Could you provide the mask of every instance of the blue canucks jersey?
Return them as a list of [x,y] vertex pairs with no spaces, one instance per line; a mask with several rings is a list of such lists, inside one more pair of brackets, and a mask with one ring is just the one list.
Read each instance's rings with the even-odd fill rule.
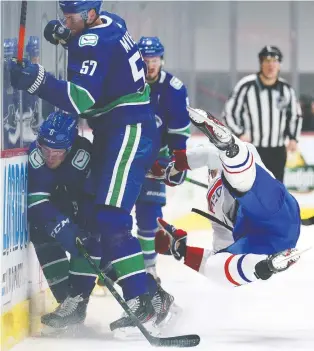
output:
[[101,13],[100,11],[100,16],[106,16],[111,18],[116,22],[121,25],[121,26],[127,30],[127,27],[125,22],[124,19],[123,19],[119,16],[117,14],[106,11],[102,11]]
[[130,124],[145,121],[147,112],[151,112],[150,108],[149,87],[145,82],[145,64],[141,56],[136,43],[123,25],[110,17],[101,15],[102,24],[91,28],[86,28],[78,35],[72,37],[68,44],[68,81],[58,80],[49,74],[40,90],[39,96],[56,106],[68,112],[80,115],[84,118],[98,117],[107,114],[104,118],[115,117],[115,124],[120,122]]
[[179,79],[169,73],[161,70],[159,79],[151,85],[151,99],[158,129],[159,134],[161,138],[161,145],[160,154],[166,156],[172,154],[173,150],[186,149],[186,141],[190,134],[190,121],[186,107],[188,103],[187,89]]
[[[40,152],[36,146],[36,142],[30,144],[28,166],[28,218],[31,224],[35,226],[43,226],[68,212],[68,203],[76,202],[79,208],[84,208],[89,199],[93,195],[88,193],[88,184],[90,173],[91,143],[85,138],[78,136],[70,152],[66,157],[62,164],[56,169],[51,169],[47,167]],[[87,213],[81,219],[81,221],[86,220]]]

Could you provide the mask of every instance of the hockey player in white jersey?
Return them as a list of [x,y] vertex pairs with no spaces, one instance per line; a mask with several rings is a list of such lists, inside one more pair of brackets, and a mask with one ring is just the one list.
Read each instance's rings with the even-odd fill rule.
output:
[[160,253],[171,254],[177,259],[184,257],[185,264],[210,278],[225,284],[238,286],[252,282],[258,279],[266,280],[275,273],[285,270],[298,260],[299,256],[295,248],[300,232],[300,211],[297,201],[287,190],[283,184],[275,179],[271,172],[266,169],[253,145],[241,141],[210,114],[202,110],[194,109],[188,107],[190,118],[193,124],[201,130],[209,139],[210,144],[178,152],[174,161],[169,164],[164,173],[165,178],[178,171],[208,166],[211,175],[207,196],[209,212],[222,223],[213,222],[214,237],[213,251],[185,245],[187,233],[170,225],[163,220],[159,219],[160,230],[156,237],[156,251]]

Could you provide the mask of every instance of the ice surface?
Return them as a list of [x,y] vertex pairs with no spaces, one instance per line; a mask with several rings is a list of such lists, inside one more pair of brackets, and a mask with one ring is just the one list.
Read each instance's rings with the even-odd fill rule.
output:
[[[287,271],[276,275],[266,282],[258,281],[248,285],[236,288],[228,288],[217,285],[170,257],[159,257],[158,270],[164,288],[175,296],[176,302],[183,310],[180,319],[171,331],[172,335],[196,333],[201,336],[201,344],[194,349],[210,351],[229,351],[314,350],[314,248],[304,254],[298,263]],[[108,328],[109,323],[119,317],[122,309],[111,296],[105,297],[91,297],[86,324],[91,330],[89,337],[81,334],[74,339],[29,338],[15,347],[13,351],[87,351],[135,350],[139,351],[152,349],[146,340],[132,341],[124,341],[114,340]],[[181,187],[169,190],[168,205],[164,212],[165,219],[171,220],[189,212],[192,206],[206,210],[203,189],[196,189],[192,184],[186,184]],[[211,243],[211,231],[195,230],[189,233],[189,244],[209,247]],[[298,247],[314,246],[314,226],[312,227],[303,227]]]
[[[171,334],[198,333],[201,337],[201,343],[196,349],[200,350],[221,351],[228,350],[232,351],[293,350],[314,350],[314,306],[313,302],[314,290],[314,249],[304,253],[301,260],[289,270],[275,276],[267,282],[258,281],[252,284],[236,288],[223,288],[208,280],[169,257],[160,257],[158,269],[165,289],[175,295],[176,302],[184,309],[180,319],[172,330]],[[86,338],[82,335],[72,339],[54,339],[30,338],[15,347],[14,351],[71,351],[126,350],[147,350],[152,349],[146,341],[124,341],[114,340],[108,328],[108,324],[120,315],[120,308],[111,296],[105,297],[92,297],[88,312],[88,317],[86,323],[94,332]],[[314,244],[314,230],[310,227],[303,227],[299,246],[304,247]],[[210,241],[210,234],[202,232],[193,232],[191,236],[193,244],[208,245]]]

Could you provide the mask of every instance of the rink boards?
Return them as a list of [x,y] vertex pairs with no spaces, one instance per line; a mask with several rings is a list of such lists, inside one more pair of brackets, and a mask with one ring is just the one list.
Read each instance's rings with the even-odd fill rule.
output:
[[0,265],[1,275],[1,302],[0,306],[1,314],[1,323],[0,327],[1,341],[1,350],[7,350],[27,336],[31,333],[35,333],[39,326],[39,315],[52,306],[52,298],[46,282],[44,278],[33,248],[29,242],[29,235],[27,223],[27,157],[24,150],[16,151],[13,153],[1,156],[10,156],[0,159],[1,165],[1,196],[0,201],[2,212],[0,243],[1,255]]

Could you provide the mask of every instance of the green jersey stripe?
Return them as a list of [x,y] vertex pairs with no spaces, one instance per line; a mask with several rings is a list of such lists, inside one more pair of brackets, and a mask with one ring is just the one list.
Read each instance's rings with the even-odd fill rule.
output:
[[116,162],[114,166],[113,173],[105,203],[107,205],[118,207],[122,206],[121,205],[128,176],[131,165],[136,153],[139,143],[141,135],[141,124],[139,123],[136,125],[127,125],[126,130],[122,144]]
[[135,254],[125,257],[119,259],[112,262],[112,264],[115,270],[117,275],[120,280],[125,278],[128,276],[141,273],[143,271],[145,271],[144,261],[142,252]]
[[85,89],[77,85],[70,82],[68,82],[67,90],[68,94],[68,96],[74,108],[78,114],[82,113],[95,104],[95,101],[91,94]]
[[148,84],[146,84],[144,89],[142,92],[138,92],[126,95],[121,97],[117,99],[105,106],[101,108],[94,109],[90,109],[81,114],[80,117],[85,118],[98,117],[101,115],[105,114],[118,107],[126,106],[130,105],[142,105],[149,104],[150,102],[150,88]]

